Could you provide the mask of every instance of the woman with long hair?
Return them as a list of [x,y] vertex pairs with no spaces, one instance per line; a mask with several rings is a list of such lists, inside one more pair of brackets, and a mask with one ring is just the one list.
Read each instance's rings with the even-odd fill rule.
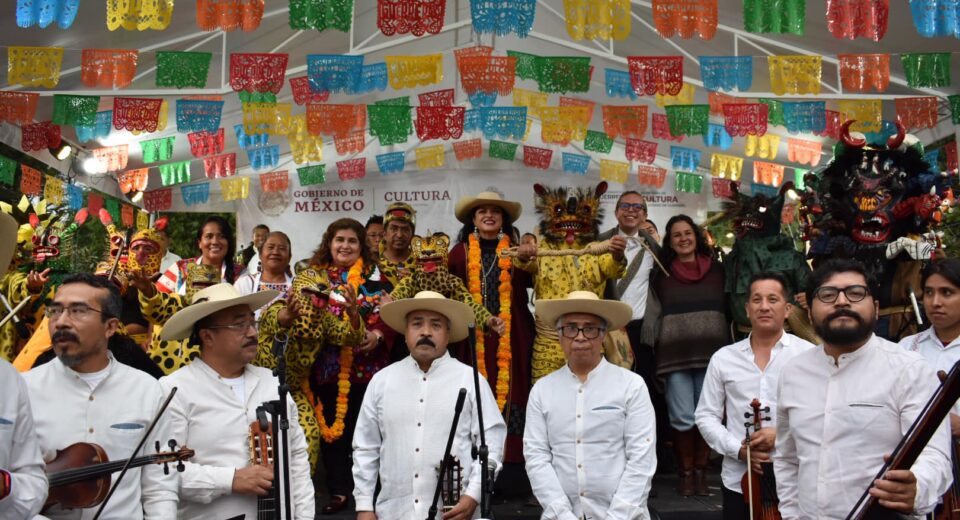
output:
[[[450,272],[462,279],[476,302],[481,303],[494,316],[500,317],[506,325],[506,332],[501,336],[477,333],[478,362],[496,396],[498,404],[507,424],[508,432],[504,458],[506,479],[512,473],[523,475],[522,439],[526,404],[531,384],[530,377],[531,346],[533,342],[534,322],[528,306],[528,288],[532,287],[532,276],[524,270],[514,269],[510,258],[499,256],[502,250],[516,245],[514,223],[521,213],[521,204],[504,200],[496,192],[483,192],[474,197],[464,197],[458,202],[455,212],[457,219],[464,224],[458,235],[458,242],[450,251],[448,261]],[[472,365],[472,358],[465,342],[452,350],[463,363]]]
[[[317,326],[309,321],[294,321],[290,333],[291,339],[288,348],[288,381],[293,396],[301,406],[301,420],[310,446],[311,462],[315,465],[317,451],[322,453],[331,500],[323,509],[324,514],[334,514],[346,506],[353,489],[351,454],[353,433],[367,385],[374,374],[389,364],[389,351],[395,332],[380,320],[379,311],[382,297],[389,293],[389,284],[381,276],[366,240],[364,226],[354,219],[344,218],[330,224],[310,261],[310,266],[295,277],[293,288],[312,287],[314,291],[329,291],[323,314],[330,316],[339,323],[347,323],[345,302],[352,297],[365,331],[359,338],[348,338],[335,334],[318,338],[302,328]],[[260,329],[269,334],[275,323],[282,326],[287,316],[268,312]],[[267,353],[261,348],[258,364]]]
[[[240,294],[250,294],[264,290],[277,290],[280,294],[279,299],[288,292],[293,280],[290,269],[292,246],[290,239],[284,232],[275,231],[267,234],[265,239],[259,250],[259,270],[254,273],[248,272],[240,276],[233,284]],[[256,309],[256,316],[259,320],[260,309]],[[263,307],[269,307],[269,303]]]
[[662,306],[656,350],[657,356],[656,372],[658,378],[665,381],[665,398],[680,474],[678,492],[684,496],[709,494],[706,481],[706,471],[709,461],[710,449],[696,428],[694,416],[707,367],[713,353],[730,342],[726,299],[724,291],[724,271],[704,237],[702,232],[689,216],[680,214],[671,218],[665,228],[660,260],[670,273],[669,278],[656,270],[651,284]]

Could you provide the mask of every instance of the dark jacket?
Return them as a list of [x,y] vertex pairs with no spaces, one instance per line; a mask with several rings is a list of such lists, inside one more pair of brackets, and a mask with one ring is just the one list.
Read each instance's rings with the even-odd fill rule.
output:
[[[643,326],[641,332],[642,343],[651,346],[655,344],[658,331],[658,327],[661,308],[657,295],[652,289],[652,285],[648,284],[647,304],[643,320]],[[604,298],[611,300],[620,300],[623,291],[633,280],[638,271],[643,256],[650,253],[645,248],[641,248],[634,260],[628,264],[625,276],[621,279],[608,281],[604,291]],[[660,253],[660,245],[642,230],[638,230],[638,234],[647,244],[657,257]],[[598,241],[609,240],[618,233],[618,227],[614,227],[598,235]],[[660,269],[655,263],[653,270]]]

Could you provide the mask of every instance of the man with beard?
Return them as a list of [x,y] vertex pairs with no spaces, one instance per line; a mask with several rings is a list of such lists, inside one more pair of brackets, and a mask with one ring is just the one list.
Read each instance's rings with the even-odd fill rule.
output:
[[796,356],[781,372],[779,383],[774,467],[783,520],[815,518],[822,519],[846,518],[865,488],[879,500],[879,505],[909,515],[923,515],[933,510],[952,479],[948,444],[950,435],[945,421],[909,470],[889,470],[882,479],[873,480],[884,459],[893,451],[938,387],[933,373],[921,356],[874,335],[879,307],[874,286],[861,263],[847,259],[826,261],[810,276],[806,290],[810,319],[823,344]]
[[[191,343],[200,345],[200,357],[160,381],[164,388],[179,387],[170,409],[173,435],[189,440],[189,446],[197,451],[195,457],[186,463],[180,482],[180,517],[196,520],[217,520],[236,517],[257,518],[258,497],[280,488],[272,483],[274,475],[272,466],[250,464],[249,440],[251,424],[257,420],[257,408],[265,402],[278,400],[279,382],[270,369],[250,365],[258,351],[258,331],[254,311],[278,296],[278,291],[268,289],[243,296],[232,285],[221,283],[199,291],[193,297],[194,303],[174,314],[161,331],[162,339],[185,339],[192,335]],[[296,405],[288,398],[290,477],[293,520],[313,519],[315,514],[314,494],[307,455],[307,444],[299,422]]]
[[[108,339],[117,332],[121,307],[119,291],[110,280],[87,273],[66,276],[46,310],[53,349],[57,358],[24,374],[32,406],[39,445],[44,460],[48,462],[55,458],[58,451],[78,442],[94,443],[102,447],[111,461],[124,460],[130,457],[164,400],[164,392],[157,381],[145,373],[117,362],[108,349]],[[165,476],[161,465],[150,465],[129,470],[99,517],[105,520],[167,519],[176,517],[179,475],[175,472]],[[165,447],[170,439],[170,423],[166,414],[161,416],[138,456],[153,454],[156,441]],[[80,514],[55,507],[44,514],[52,519],[67,518],[92,519],[97,508],[84,509]]]
[[389,281],[392,287],[396,287],[401,279],[410,274],[416,266],[415,259],[412,254],[411,243],[415,231],[416,219],[416,212],[410,205],[397,202],[388,206],[383,218],[384,226],[384,239],[379,248],[379,267],[381,272]]
[[[364,397],[353,440],[354,495],[358,520],[409,520],[425,518],[432,502],[440,465],[450,431],[459,389],[466,388],[467,394],[454,439],[451,454],[462,468],[460,484],[456,490],[459,500],[455,503],[443,503],[443,520],[465,520],[473,518],[480,499],[480,462],[471,458],[471,446],[479,443],[478,400],[483,408],[485,439],[489,448],[489,464],[500,468],[507,428],[485,377],[479,381],[480,396],[475,396],[472,369],[447,354],[448,342],[464,340],[468,334],[467,323],[474,321],[473,310],[467,305],[430,291],[422,291],[413,298],[394,301],[381,307],[381,317],[390,327],[405,334],[411,355],[374,374]],[[378,477],[381,487],[374,503]]]

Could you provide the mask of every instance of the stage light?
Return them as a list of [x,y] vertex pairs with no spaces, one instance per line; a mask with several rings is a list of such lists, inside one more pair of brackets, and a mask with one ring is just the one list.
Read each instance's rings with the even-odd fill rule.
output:
[[143,198],[143,192],[139,190],[134,190],[134,191],[128,194],[128,196],[131,202],[136,204],[140,202]]
[[100,160],[92,156],[90,156],[83,160],[81,167],[86,173],[91,175],[104,173],[105,171],[104,167]]
[[73,152],[72,146],[65,141],[61,141],[61,143],[57,146],[48,148],[50,154],[54,156],[58,160],[62,161],[67,159]]

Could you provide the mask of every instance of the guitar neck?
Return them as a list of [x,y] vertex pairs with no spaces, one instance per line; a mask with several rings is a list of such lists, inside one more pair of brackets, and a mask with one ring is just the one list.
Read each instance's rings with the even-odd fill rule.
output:
[[270,494],[265,497],[258,497],[257,506],[257,520],[272,520],[276,518],[276,512],[277,514],[275,495],[276,491],[275,487],[270,489]]
[[[48,475],[49,487],[67,485],[90,479],[97,478],[119,471],[125,466],[126,460],[118,460],[62,471]],[[148,455],[133,459],[129,467],[131,469],[144,466],[155,462],[159,459],[157,455]]]

